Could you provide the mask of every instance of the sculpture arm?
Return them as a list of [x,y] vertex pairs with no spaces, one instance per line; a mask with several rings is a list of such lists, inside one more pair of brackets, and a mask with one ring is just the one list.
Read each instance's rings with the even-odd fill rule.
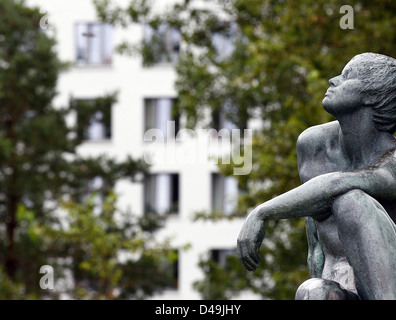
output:
[[309,273],[312,278],[321,278],[324,266],[325,258],[323,251],[318,239],[317,231],[316,226],[314,220],[310,217],[306,217],[305,220],[306,230],[308,245],[308,253],[307,262]]
[[351,190],[360,189],[376,199],[396,200],[396,150],[391,150],[386,153],[372,166],[368,167],[352,172],[334,172],[318,176],[308,181],[302,185],[268,201],[260,205],[249,215],[256,216],[255,218],[262,220],[283,219],[308,216],[319,217],[328,213],[331,208],[332,202],[336,197]]
[[392,150],[384,154],[373,166],[358,170],[354,172],[334,172],[318,176],[308,181],[302,185],[264,203],[255,208],[249,215],[239,235],[238,240],[237,253],[239,258],[248,270],[254,270],[258,267],[258,263],[260,259],[258,254],[260,246],[265,235],[265,221],[275,219],[284,219],[300,217],[319,217],[323,215],[327,215],[331,208],[333,200],[338,196],[354,189],[359,189],[378,199],[379,198],[390,200],[396,199],[396,151]]
[[332,182],[337,180],[339,173],[332,173],[317,177],[296,188],[289,191],[264,203],[255,208],[248,216],[240,232],[237,242],[237,254],[239,259],[247,270],[253,271],[257,269],[260,260],[259,253],[259,249],[264,238],[265,234],[265,221],[273,219],[283,219],[307,216],[318,216],[323,215],[330,211],[331,197],[326,190]]

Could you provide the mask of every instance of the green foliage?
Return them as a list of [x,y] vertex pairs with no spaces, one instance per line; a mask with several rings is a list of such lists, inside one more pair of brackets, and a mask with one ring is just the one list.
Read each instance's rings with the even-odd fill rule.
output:
[[[139,217],[128,212],[124,212],[117,208],[117,196],[110,190],[106,199],[100,204],[98,193],[94,193],[81,202],[63,201],[61,206],[63,214],[58,211],[53,215],[57,217],[52,224],[40,223],[35,217],[34,212],[20,205],[17,214],[21,238],[18,242],[19,247],[26,249],[28,245],[36,250],[34,254],[30,251],[25,254],[18,253],[19,261],[23,269],[23,282],[13,281],[0,269],[0,299],[38,299],[44,296],[48,298],[57,299],[62,294],[75,299],[142,299],[169,287],[173,280],[170,266],[175,262],[175,255],[170,248],[169,241],[157,242],[152,233],[162,226],[163,220],[159,217]],[[41,275],[36,268],[49,263],[54,269],[56,290],[36,291]],[[68,273],[73,275],[71,279],[67,277]],[[39,258],[41,265],[37,264]]]
[[195,281],[194,286],[200,293],[203,299],[208,299],[221,300],[235,298],[241,293],[245,291],[249,291],[268,299],[294,299],[296,289],[301,283],[301,279],[307,279],[309,276],[306,266],[306,243],[305,234],[301,231],[304,227],[304,221],[300,219],[290,221],[272,221],[268,223],[266,231],[268,236],[260,250],[260,256],[264,258],[256,272],[249,272],[244,268],[235,255],[228,256],[226,266],[220,265],[211,259],[211,257],[201,258],[199,264],[205,276],[203,280]]
[[26,297],[24,287],[22,284],[13,282],[13,281],[9,279],[9,278],[1,266],[0,269],[0,300],[21,299],[22,297]]
[[114,195],[110,194],[99,213],[95,213],[95,197],[82,204],[71,202],[64,203],[64,209],[69,212],[66,230],[65,228],[59,235],[70,249],[69,255],[72,257],[76,283],[74,290],[80,293],[89,285],[82,286],[80,283],[87,279],[93,280],[97,283],[99,279],[98,287],[94,294],[93,298],[107,297],[111,297],[113,288],[123,274],[118,266],[117,252],[122,249],[131,249],[125,239],[123,239],[123,234],[116,225],[114,220],[115,206],[115,202]]
[[[58,74],[67,66],[57,58],[54,48],[55,40],[38,27],[42,16],[38,8],[27,8],[22,1],[5,0],[0,2],[0,183],[0,299],[39,299],[48,295],[56,299],[57,294],[40,289],[40,267],[48,264],[54,267],[56,275],[63,276],[71,269],[77,289],[70,294],[77,298],[115,298],[114,287],[119,291],[118,297],[145,297],[164,287],[167,278],[163,275],[141,288],[146,276],[153,280],[152,275],[160,273],[164,261],[169,261],[166,244],[150,241],[150,235],[160,226],[158,217],[133,218],[120,227],[116,222],[115,196],[111,192],[118,180],[127,179],[136,181],[148,171],[145,162],[129,156],[119,161],[105,155],[94,157],[80,157],[75,150],[84,140],[84,128],[96,112],[102,112],[104,124],[110,123],[111,104],[116,100],[116,93],[85,102],[72,99],[69,106],[54,108],[51,102],[55,96]],[[137,253],[134,262],[122,265],[116,260],[120,250]],[[97,215],[92,200],[83,200],[93,192],[106,200]],[[146,271],[133,285],[122,275],[133,274],[142,268]],[[73,112],[78,115],[77,125],[69,128],[64,118]],[[99,188],[92,185],[93,178],[102,178],[103,185]],[[60,212],[60,202],[65,205]]]
[[75,129],[77,133],[77,138],[80,142],[86,139],[87,135],[86,130],[91,123],[93,118],[96,113],[100,113],[102,117],[101,123],[107,128],[111,128],[111,116],[112,106],[116,101],[116,92],[105,96],[94,99],[82,100],[75,99],[71,99],[71,110],[75,111],[77,115],[76,127]]
[[[59,246],[63,248],[64,256],[70,258],[71,263],[67,267],[73,272],[74,286],[69,294],[74,298],[87,299],[144,298],[166,287],[171,280],[171,275],[163,271],[163,266],[171,264],[173,257],[168,255],[170,250],[167,242],[160,244],[154,241],[152,232],[161,226],[161,219],[156,216],[155,225],[148,231],[142,227],[141,220],[146,218],[141,218],[119,210],[116,205],[116,195],[110,191],[109,195],[101,205],[97,203],[98,195],[94,194],[82,203],[68,201],[63,203],[63,208],[68,213],[62,222],[62,228],[53,228],[46,232],[52,239],[60,241]],[[153,280],[158,274],[162,275]]]
[[[339,23],[342,16],[339,9],[344,3],[334,0],[277,1],[271,0],[206,0],[207,6],[197,6],[194,1],[185,0],[167,8],[167,12],[157,15],[146,6],[142,12],[133,0],[128,10],[124,11],[123,20],[124,25],[133,22],[167,22],[180,29],[184,43],[176,68],[179,111],[186,116],[190,127],[202,125],[206,110],[219,111],[227,101],[232,107],[225,110],[225,116],[240,128],[245,128],[249,119],[261,119],[265,125],[254,133],[253,144],[253,170],[248,176],[238,176],[240,186],[245,192],[240,196],[238,212],[244,212],[253,207],[300,184],[297,169],[295,144],[299,134],[308,127],[329,121],[333,118],[321,109],[321,101],[328,86],[327,80],[340,73],[344,65],[356,54],[369,51],[393,56],[396,37],[396,3],[392,1],[348,1],[354,10],[354,29],[341,29]],[[293,296],[298,284],[308,275],[301,268],[306,258],[306,242],[302,220],[298,222],[283,222],[279,225],[289,226],[287,231],[294,240],[292,246],[284,246],[282,241],[274,240],[284,229],[274,224],[274,233],[267,236],[275,242],[273,263],[263,266],[269,271],[275,284],[271,292],[263,283],[263,295],[278,299]],[[230,268],[226,276],[209,261],[200,264],[208,278],[197,287],[204,297],[229,298],[239,290],[250,286],[245,284],[236,289],[238,267]],[[217,34],[231,40],[234,49],[230,55],[223,56],[217,51],[212,39]],[[96,0],[97,9],[110,15],[118,10],[109,6],[109,1]],[[232,165],[220,165],[221,171],[226,175],[232,175]],[[210,217],[219,218],[219,213],[212,213]],[[270,250],[265,241],[263,251]],[[251,275],[245,274],[244,278],[249,282]],[[261,271],[256,271],[259,278],[263,276]],[[207,293],[213,289],[218,293]],[[206,125],[212,125],[210,119]]]
[[2,145],[0,168],[1,173],[0,182],[0,223],[7,232],[2,232],[0,236],[1,240],[0,259],[4,264],[5,271],[15,282],[18,260],[16,256],[19,250],[16,243],[18,226],[17,215],[18,206],[23,205],[31,209],[36,208],[37,219],[44,217],[43,202],[49,196],[48,191],[56,193],[56,188],[52,190],[42,182],[48,180],[48,184],[52,184],[57,178],[50,168],[58,163],[62,152],[70,152],[72,148],[72,143],[64,143],[67,130],[63,117],[63,111],[56,111],[52,109],[50,104],[54,96],[58,72],[63,69],[63,64],[58,60],[53,50],[54,40],[46,36],[39,28],[40,14],[38,9],[27,8],[18,1],[2,1],[0,5],[0,18],[2,22],[0,26],[0,104],[1,112],[0,127],[1,147]]

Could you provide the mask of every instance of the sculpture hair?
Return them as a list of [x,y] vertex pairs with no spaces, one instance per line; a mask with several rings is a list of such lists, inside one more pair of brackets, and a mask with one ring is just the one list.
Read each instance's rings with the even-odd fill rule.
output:
[[357,55],[351,60],[351,62],[356,59],[361,59],[357,67],[358,75],[363,84],[362,92],[366,95],[365,105],[372,107],[374,111],[373,118],[376,128],[379,130],[388,132],[392,134],[396,131],[396,59],[385,55],[368,52]]

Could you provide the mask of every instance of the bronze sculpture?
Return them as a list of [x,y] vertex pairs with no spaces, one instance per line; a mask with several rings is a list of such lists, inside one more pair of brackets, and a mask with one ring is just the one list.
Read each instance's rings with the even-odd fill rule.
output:
[[252,271],[258,267],[260,246],[265,235],[265,220],[305,217],[309,250],[308,255],[308,267],[311,278],[303,283],[297,290],[296,299],[396,299],[396,140],[393,135],[396,130],[396,60],[382,54],[364,53],[354,57],[344,68],[341,75],[329,80],[330,85],[322,102],[324,109],[336,117],[336,121],[308,128],[299,137],[297,143],[298,168],[302,185],[256,207],[249,215],[238,237],[237,254],[244,266]]

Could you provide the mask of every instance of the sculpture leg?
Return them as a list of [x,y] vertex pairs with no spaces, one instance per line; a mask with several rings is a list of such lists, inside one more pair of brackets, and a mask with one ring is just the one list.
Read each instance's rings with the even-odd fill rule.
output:
[[396,226],[380,203],[367,194],[360,190],[352,190],[338,197],[333,203],[332,212],[336,219],[338,229],[339,237],[344,249],[347,260],[354,270],[355,279],[359,296],[363,299],[368,299],[372,300],[381,299],[396,299]]
[[358,300],[359,298],[356,294],[341,287],[340,284],[334,281],[317,278],[311,278],[300,285],[300,286],[297,290],[295,298],[297,300]]

